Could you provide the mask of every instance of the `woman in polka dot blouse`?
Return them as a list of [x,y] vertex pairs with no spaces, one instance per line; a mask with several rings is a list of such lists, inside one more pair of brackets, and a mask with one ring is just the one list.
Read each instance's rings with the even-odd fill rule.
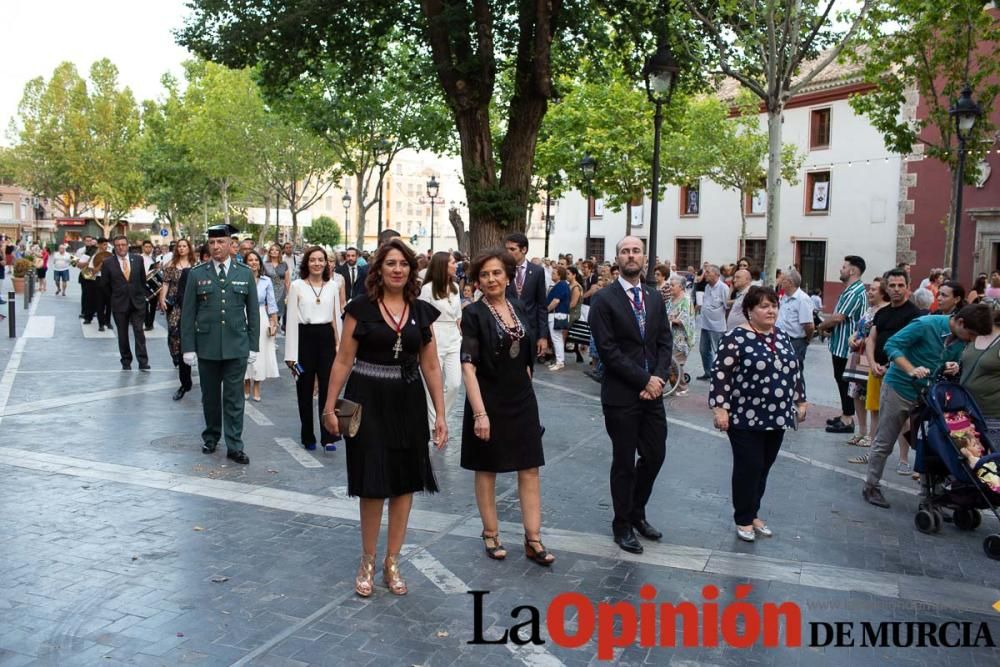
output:
[[720,342],[717,359],[712,369],[709,403],[713,410],[715,427],[728,435],[733,453],[732,496],[737,536],[752,543],[757,535],[769,537],[774,533],[758,515],[769,471],[777,456],[785,431],[805,418],[807,404],[801,368],[789,338],[775,327],[779,301],[773,288],[752,286],[744,297],[742,308],[748,321],[727,333]]

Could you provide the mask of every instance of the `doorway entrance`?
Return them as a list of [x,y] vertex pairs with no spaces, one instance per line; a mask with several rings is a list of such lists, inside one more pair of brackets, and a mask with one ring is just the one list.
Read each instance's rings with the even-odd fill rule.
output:
[[802,289],[809,293],[814,289],[823,290],[825,278],[826,241],[796,241],[796,263],[802,276]]

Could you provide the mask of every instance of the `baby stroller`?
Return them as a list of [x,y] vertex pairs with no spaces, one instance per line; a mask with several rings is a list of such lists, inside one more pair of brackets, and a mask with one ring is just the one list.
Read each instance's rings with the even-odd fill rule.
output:
[[[979,435],[985,453],[976,464],[977,470],[991,461],[1000,461],[1000,454],[988,439],[985,421],[975,401],[961,385],[942,380],[931,385],[911,417],[915,441],[916,456],[914,470],[921,474],[922,498],[914,520],[917,529],[925,533],[937,533],[946,520],[950,520],[960,530],[974,531],[982,522],[981,510],[990,510],[1000,522],[997,507],[1000,503],[1000,494],[995,493],[979,479],[959,450],[949,433],[946,415],[964,411]],[[990,534],[984,539],[983,546],[988,557],[1000,561],[1000,534]],[[949,510],[952,514],[948,519],[942,510]]]

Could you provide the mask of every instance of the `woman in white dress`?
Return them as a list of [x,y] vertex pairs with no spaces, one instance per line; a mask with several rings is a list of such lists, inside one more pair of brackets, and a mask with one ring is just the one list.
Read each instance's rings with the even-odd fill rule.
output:
[[[419,299],[427,302],[434,306],[441,314],[432,325],[439,360],[443,375],[445,416],[446,420],[456,400],[462,380],[462,373],[460,360],[462,303],[456,280],[457,264],[451,253],[445,252],[437,252],[433,256],[427,269],[426,279],[422,286]],[[427,393],[428,418],[432,434],[436,415],[429,393]]]
[[333,292],[334,296],[334,311],[335,315],[334,320],[336,339],[336,343],[339,348],[344,323],[343,318],[344,313],[347,303],[344,277],[335,270],[335,262],[330,260],[331,279],[334,288]]
[[266,379],[279,377],[275,340],[278,328],[277,316],[279,311],[271,279],[262,273],[263,261],[257,252],[250,250],[244,260],[255,276],[259,306],[260,328],[259,351],[255,362],[247,365],[244,392],[247,399],[252,395],[254,401],[261,401],[261,383]]

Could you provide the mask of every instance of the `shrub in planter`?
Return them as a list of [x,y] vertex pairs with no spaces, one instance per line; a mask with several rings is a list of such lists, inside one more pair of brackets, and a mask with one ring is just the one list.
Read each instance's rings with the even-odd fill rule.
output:
[[20,258],[15,263],[13,269],[13,276],[16,278],[24,278],[33,268],[33,264],[31,260],[26,258]]

